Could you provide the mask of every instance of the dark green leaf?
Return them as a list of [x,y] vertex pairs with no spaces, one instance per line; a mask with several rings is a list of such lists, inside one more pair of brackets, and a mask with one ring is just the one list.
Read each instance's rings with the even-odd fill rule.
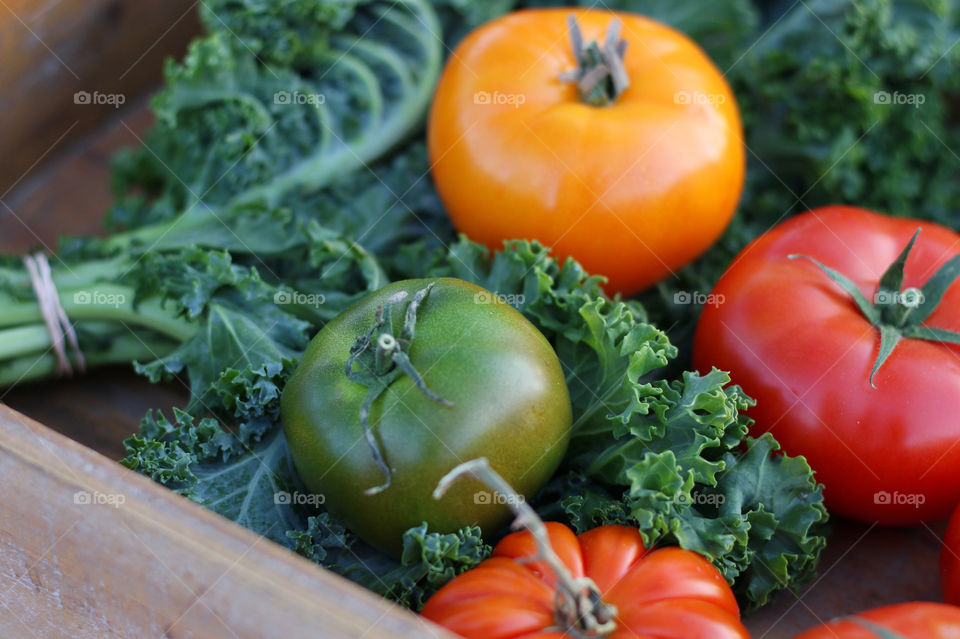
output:
[[878,291],[893,296],[899,293],[904,279],[904,268],[908,257],[921,230],[919,227],[905,247],[894,262],[890,265],[880,278]]
[[902,332],[903,337],[926,340],[928,341],[945,343],[950,344],[960,344],[960,334],[949,330],[923,326],[908,326]]
[[878,354],[873,366],[869,379],[870,384],[874,389],[873,379],[875,375],[880,368],[893,351],[903,335],[900,329],[884,324],[880,326],[880,336],[881,340]]
[[960,273],[960,255],[955,255],[938,269],[924,284],[921,289],[922,298],[919,305],[911,314],[909,318],[909,323],[917,326],[928,318],[938,306],[947,290],[956,280]]

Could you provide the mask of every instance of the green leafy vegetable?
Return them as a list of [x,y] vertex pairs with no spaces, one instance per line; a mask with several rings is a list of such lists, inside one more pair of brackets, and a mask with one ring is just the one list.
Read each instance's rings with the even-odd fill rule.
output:
[[279,3],[221,1],[205,4],[201,15],[210,35],[194,42],[182,63],[167,65],[166,86],[152,101],[157,123],[143,147],[124,160],[137,171],[120,171],[117,187],[126,197],[114,212],[113,221],[141,228],[109,238],[107,248],[120,249],[137,243],[153,246],[171,232],[184,233],[215,218],[228,227],[248,204],[289,205],[303,192],[312,193],[383,155],[419,126],[441,67],[442,49],[437,16],[426,0],[372,1],[330,4],[303,0]]
[[470,569],[489,556],[491,548],[481,539],[479,527],[466,528],[455,534],[428,533],[426,525],[410,529],[404,535],[402,556],[399,563],[364,545],[325,512],[318,516],[309,518],[306,531],[287,533],[294,542],[296,551],[370,589],[403,605],[419,609],[430,595],[455,576]]
[[[137,360],[150,379],[187,378],[192,402],[171,421],[152,413],[128,443],[127,465],[364,585],[415,608],[445,580],[479,562],[489,550],[475,529],[442,535],[419,528],[407,532],[403,560],[391,560],[365,546],[321,508],[276,502],[278,494],[300,491],[277,424],[276,398],[310,335],[353,300],[395,278],[448,275],[462,277],[511,298],[551,341],[563,363],[575,410],[575,435],[565,466],[535,502],[544,515],[564,519],[580,530],[603,523],[636,524],[649,542],[681,545],[705,554],[723,571],[747,606],[761,605],[779,588],[799,586],[811,577],[824,543],[822,493],[804,460],[780,455],[772,437],[749,438],[748,399],[723,372],[683,373],[696,307],[674,302],[677,291],[707,291],[744,245],[781,219],[805,208],[839,201],[949,223],[960,203],[957,173],[960,121],[957,117],[960,6],[947,0],[809,0],[805,2],[730,0],[696,4],[654,0],[610,0],[610,7],[650,14],[686,32],[706,48],[734,87],[744,117],[749,166],[741,209],[724,238],[701,259],[637,301],[610,301],[575,263],[558,264],[538,245],[516,241],[494,256],[465,239],[456,240],[429,177],[426,145],[417,138],[443,55],[472,27],[518,6],[593,4],[544,0],[294,0],[266,3],[250,0],[212,0],[201,13],[209,34],[194,43],[184,61],[167,66],[166,85],[153,103],[158,123],[141,147],[118,157],[113,182],[119,198],[108,219],[116,234],[105,240],[66,240],[53,276],[90,364]],[[0,259],[0,385],[53,374],[55,361],[29,281],[18,259]]]
[[[590,278],[571,260],[559,266],[541,246],[515,241],[491,258],[482,248],[464,239],[452,248],[446,262],[433,269],[477,283],[494,292],[524,300],[519,309],[551,340],[563,365],[574,409],[574,434],[565,464],[572,476],[557,481],[567,490],[561,504],[572,525],[580,529],[599,524],[631,522],[638,525],[647,543],[675,543],[711,558],[751,605],[762,605],[780,587],[803,584],[813,578],[817,557],[825,545],[822,528],[827,518],[821,491],[804,459],[771,458],[777,445],[769,434],[756,441],[747,436],[751,421],[741,413],[753,403],[717,369],[703,376],[687,371],[679,381],[661,378],[664,366],[678,353],[664,333],[647,323],[642,309],[634,302],[612,302],[598,295],[595,278]],[[546,494],[558,493],[556,481]]]

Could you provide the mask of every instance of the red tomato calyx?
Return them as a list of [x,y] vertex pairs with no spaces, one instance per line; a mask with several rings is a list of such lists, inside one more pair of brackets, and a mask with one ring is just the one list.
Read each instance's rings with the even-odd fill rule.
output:
[[571,14],[568,18],[569,33],[574,57],[577,63],[577,68],[560,75],[558,79],[563,82],[576,84],[580,100],[585,104],[601,107],[611,105],[631,85],[623,60],[627,47],[627,41],[620,37],[622,26],[621,21],[617,19],[611,20],[602,46],[596,40],[584,46],[581,30],[575,16]]
[[875,375],[903,337],[945,343],[960,344],[960,333],[943,329],[927,327],[921,325],[935,310],[946,291],[960,275],[960,254],[954,256],[939,268],[920,289],[911,287],[901,290],[904,278],[904,266],[922,228],[918,228],[899,256],[886,270],[880,278],[873,302],[867,299],[852,280],[835,270],[806,255],[796,254],[787,255],[789,259],[807,259],[821,269],[830,279],[851,296],[864,317],[880,331],[881,342],[879,351],[869,378],[871,387],[876,388],[873,381]]
[[432,401],[447,407],[453,407],[452,403],[440,397],[428,389],[421,375],[413,365],[403,346],[410,344],[414,337],[418,310],[436,283],[432,282],[415,294],[404,310],[404,319],[399,338],[394,335],[393,316],[395,308],[406,300],[407,296],[405,292],[393,296],[384,304],[378,306],[373,323],[367,332],[356,337],[346,362],[345,373],[348,379],[369,389],[358,412],[364,435],[375,461],[386,476],[383,484],[366,489],[365,494],[372,495],[382,492],[390,487],[392,475],[369,425],[368,419],[372,404],[395,380],[403,375],[409,376],[419,390]]
[[439,482],[433,494],[434,499],[440,499],[454,482],[466,475],[484,483],[491,489],[507,497],[506,502],[516,515],[512,528],[523,528],[530,532],[537,545],[537,552],[526,560],[532,562],[541,561],[547,564],[556,577],[556,603],[554,614],[558,626],[547,630],[562,632],[573,639],[602,639],[610,635],[616,628],[617,607],[604,601],[596,584],[588,577],[575,578],[552,547],[547,527],[534,510],[492,467],[486,458],[481,457],[460,464],[447,473]]

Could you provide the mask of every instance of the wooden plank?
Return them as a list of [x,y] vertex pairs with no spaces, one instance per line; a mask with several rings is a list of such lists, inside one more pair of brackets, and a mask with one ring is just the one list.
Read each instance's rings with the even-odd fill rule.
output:
[[[185,637],[314,639],[319,636],[335,639],[442,638],[451,636],[410,613],[130,471],[4,406],[0,410],[0,531],[0,637],[99,639],[118,637]],[[90,495],[90,504],[75,496]]]
[[171,406],[185,407],[189,394],[185,382],[177,381],[165,384],[153,384],[135,373],[130,366],[118,366],[70,379],[27,384],[8,391],[0,390],[0,401],[113,460],[118,460],[126,456],[122,441],[135,432],[146,411],[152,409],[161,409],[172,418]]
[[200,29],[196,16],[195,0],[6,0],[0,3],[0,109],[3,116],[3,132],[0,136],[0,199],[32,167],[53,157],[119,111],[111,104],[77,103],[73,96],[79,91],[104,95],[122,95],[128,105],[148,87],[160,80],[163,58],[172,55],[181,56],[187,43]]
[[[24,254],[29,250],[41,248],[52,252],[61,236],[103,235],[103,219],[113,200],[109,177],[110,157],[117,149],[138,146],[153,120],[143,97],[129,109],[115,115],[109,124],[74,147],[57,150],[47,164],[22,181],[14,191],[0,200],[0,254]],[[8,128],[5,124],[2,129],[5,135]]]

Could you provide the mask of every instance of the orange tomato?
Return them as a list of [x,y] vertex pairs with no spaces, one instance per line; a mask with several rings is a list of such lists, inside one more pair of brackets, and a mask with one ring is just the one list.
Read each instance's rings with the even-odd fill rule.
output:
[[[733,215],[742,189],[745,165],[740,115],[729,85],[703,51],[686,36],[658,22],[639,15],[604,10],[534,9],[510,13],[469,33],[453,53],[439,81],[429,117],[428,145],[436,186],[456,228],[473,239],[498,250],[505,239],[535,239],[551,247],[559,257],[574,257],[593,273],[608,277],[607,292],[634,293],[665,277],[702,253],[719,237]],[[557,77],[579,67],[569,42],[567,17],[572,14],[580,25],[584,42],[602,41],[611,21],[620,20],[626,49],[622,62],[631,85],[603,107],[584,103],[577,85]]]
[[[616,606],[615,627],[607,639],[654,637],[665,639],[746,639],[750,636],[739,620],[739,609],[732,591],[715,567],[700,555],[678,548],[646,549],[638,531],[632,527],[609,525],[589,530],[578,537],[564,524],[546,523],[551,546],[575,579],[590,577],[606,603]],[[560,639],[575,635],[557,629],[555,576],[544,561],[523,561],[536,554],[536,544],[530,532],[522,531],[506,536],[496,547],[491,558],[449,582],[427,601],[421,615],[468,639]]]

